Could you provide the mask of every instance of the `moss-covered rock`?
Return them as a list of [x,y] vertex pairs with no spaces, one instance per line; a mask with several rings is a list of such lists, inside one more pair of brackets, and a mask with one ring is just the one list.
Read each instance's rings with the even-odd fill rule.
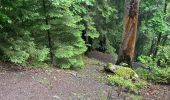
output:
[[110,68],[114,67],[112,63],[107,63],[107,65],[106,66]]
[[122,68],[122,66],[114,65],[111,63],[107,63],[104,67],[105,71],[107,71],[115,73],[115,71],[121,68]]
[[128,79],[133,78],[134,79],[138,78],[138,76],[135,71],[130,68],[126,67],[123,67],[115,71],[115,74],[119,75],[121,77],[127,78]]
[[135,71],[130,68],[116,65],[111,64],[113,63],[109,63],[105,66],[104,67],[105,71],[111,72],[117,75],[126,79],[133,79],[137,80],[138,78],[138,76]]
[[104,66],[104,70],[109,72],[113,72],[114,73],[116,69],[116,68],[112,63],[108,63],[108,64]]

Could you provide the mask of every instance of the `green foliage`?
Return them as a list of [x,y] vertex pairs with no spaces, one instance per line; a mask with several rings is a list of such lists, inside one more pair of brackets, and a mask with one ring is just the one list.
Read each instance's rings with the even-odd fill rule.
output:
[[156,57],[150,56],[146,56],[142,55],[138,58],[140,62],[141,62],[147,66],[149,67],[153,66],[151,67],[158,67],[156,66],[161,67],[167,68],[170,67],[170,60],[169,62],[170,57],[170,53],[169,49],[170,51],[170,46],[160,46],[158,49],[158,53]]
[[105,52],[112,55],[113,58],[116,59],[115,56],[116,58],[116,52],[115,54],[116,50],[116,49],[111,45],[109,40],[107,38],[107,40],[106,43],[107,41],[106,46],[106,51]]
[[149,72],[150,74],[149,70],[142,68],[139,68],[135,69],[136,72],[139,76],[139,78],[146,80],[150,79],[149,78]]
[[[158,61],[163,61],[161,60],[165,61],[164,58],[164,57],[158,59],[156,58],[152,59],[154,58],[146,56],[142,56],[138,58],[140,59],[139,60],[146,66],[148,66],[144,69],[142,68],[138,68],[136,71],[138,75],[139,73],[139,77],[140,75],[143,79],[150,80],[152,82],[157,83],[161,83],[166,84],[170,83],[170,67],[164,67],[164,68],[157,65]],[[167,65],[164,63],[163,63],[163,64]]]
[[29,66],[38,67],[44,66],[47,64],[43,63],[50,58],[48,57],[49,51],[49,49],[45,47],[39,48],[37,49],[35,45],[31,44],[33,45],[31,46],[27,49],[29,51],[27,51],[29,54],[29,60],[28,58],[27,62]]
[[[130,68],[126,67],[120,67],[115,70],[115,75],[108,75],[108,79],[111,85],[116,85],[120,87],[123,87],[124,89],[128,89],[128,90],[133,92],[138,93],[140,89],[144,88],[147,84],[146,82],[140,79],[135,71]],[[109,63],[108,65],[110,65]]]
[[[121,35],[115,31],[119,30],[117,29],[117,25],[114,24],[117,18],[117,11],[113,2],[114,1],[106,0],[97,0],[95,4],[95,11],[94,20],[96,28],[96,29],[99,33],[100,34],[99,39],[98,39],[94,41],[92,47],[93,45],[93,48],[103,48],[107,50],[105,52],[113,55],[114,57],[115,55],[115,50],[116,52],[115,47],[116,47],[115,44],[117,45],[116,41],[114,40],[119,39],[114,36]],[[102,47],[101,46],[100,44],[99,46],[100,40],[103,40],[103,38],[106,38],[106,43],[103,44],[106,44]]]
[[17,64],[17,63],[20,64],[27,60],[29,56],[29,54],[24,51],[15,51],[13,52],[12,52],[8,54],[10,61]]
[[[32,36],[31,30],[32,26],[32,22],[38,14],[34,12],[33,11],[34,8],[31,8],[30,5],[32,5],[33,1],[25,1],[21,2],[20,0],[10,1],[2,0],[0,9],[1,15],[0,13],[1,18],[0,19],[0,20],[4,22],[2,24],[2,28],[0,31],[1,32],[0,37],[1,42],[0,45],[1,45],[0,49],[2,52],[2,57],[1,59],[10,61],[16,64],[21,64],[23,65],[28,64],[28,63],[32,65],[36,62],[37,64],[41,62],[42,64],[46,60],[49,52],[48,48],[44,48],[38,47],[37,46],[34,41],[34,39]],[[3,13],[7,14],[2,16],[1,16],[2,14]]]
[[[114,29],[111,25],[113,21],[111,20],[116,18],[116,10],[112,4],[110,0],[102,0],[98,1],[92,0],[35,0],[26,0],[20,1],[22,0],[8,1],[2,0],[0,8],[0,40],[0,51],[2,51],[2,55],[1,59],[7,60],[19,64],[26,64],[30,65],[30,64],[35,66],[42,63],[47,62],[53,58],[49,59],[52,54],[56,63],[56,65],[62,68],[79,67],[83,66],[82,54],[87,50],[85,43],[82,38],[82,31],[86,30],[87,34],[86,35],[93,39],[98,39],[99,35],[104,34],[103,31],[107,33]],[[107,53],[114,55],[115,50],[112,45],[108,40],[106,48],[107,48]],[[109,27],[109,30],[106,29]]]
[[[77,6],[82,6],[76,2],[85,3],[92,6],[94,1],[88,0],[90,1],[78,0],[80,1],[68,0],[52,0],[54,1],[48,0],[23,0],[22,2],[19,0],[9,2],[3,0],[0,9],[1,13],[0,14],[0,22],[2,22],[0,32],[3,34],[0,34],[0,40],[3,40],[0,44],[1,46],[0,50],[3,51],[3,55],[2,59],[6,58],[5,59],[18,64],[26,64],[36,66],[43,63],[48,61],[51,53],[55,56],[55,58],[57,65],[63,68],[78,67],[83,66],[83,61],[80,56],[86,51],[86,46],[84,42],[81,37],[84,27],[81,23],[82,19],[80,14],[74,12]],[[91,27],[91,32],[93,38],[97,37],[94,27]],[[86,20],[91,21],[90,18]],[[51,46],[48,46],[50,42]],[[51,40],[48,38],[51,37]],[[87,10],[86,8],[83,9]]]
[[[164,36],[170,33],[169,26],[170,25],[169,22],[170,22],[168,16],[167,12],[169,8],[166,6],[165,1],[166,0],[158,0],[154,2],[151,0],[142,0],[140,4],[141,4],[140,9],[140,16],[141,20],[139,28],[139,32],[137,44],[137,55],[142,55],[140,54],[147,55],[148,55],[148,52],[152,52],[150,50],[153,48],[157,48],[157,44],[159,35],[161,34],[161,38],[161,40],[165,41],[163,40],[166,39],[162,37],[163,36]],[[158,43],[158,45],[163,45],[162,41],[161,43]],[[167,3],[168,5],[168,0]],[[152,48],[151,47],[152,45]]]
[[[78,67],[82,67],[84,65],[82,60],[81,57],[81,56],[86,50],[85,42],[83,41],[81,37],[82,33],[81,31],[84,29],[84,26],[80,24],[78,23],[80,23],[82,19],[80,15],[76,14],[71,10],[69,9],[73,9],[75,11],[76,8],[71,8],[77,3],[75,2],[65,0],[63,1],[57,1],[57,6],[55,2],[51,2],[53,6],[47,11],[52,11],[46,13],[52,15],[52,13],[57,13],[61,15],[59,16],[49,16],[52,17],[56,17],[55,20],[50,20],[48,21],[52,23],[48,23],[51,24],[51,28],[48,30],[51,32],[52,36],[53,44],[54,54],[56,58],[57,65],[62,68]],[[46,6],[50,6],[50,4]],[[52,31],[55,30],[57,31]]]
[[144,66],[147,68],[148,68],[152,66],[154,67],[157,66],[155,62],[155,60],[152,56],[148,56],[140,55],[142,56],[138,56],[140,57],[138,58],[140,62],[141,62],[146,65]]
[[95,25],[94,18],[93,18],[95,13],[92,8],[93,7],[94,7],[95,0],[76,0],[72,5],[73,9],[72,7],[74,13],[80,16],[81,16],[82,19],[81,22],[84,26],[87,33],[86,32],[86,36],[88,36],[92,38],[93,39],[97,38],[99,37],[99,33],[96,29]]
[[170,81],[170,68],[163,69],[158,67],[152,67],[152,69],[150,70],[145,69],[141,68],[136,69],[136,73],[143,79],[148,80],[154,83],[155,83],[169,84],[170,83],[169,79]]
[[160,64],[158,65],[161,67],[170,67],[170,53],[169,49],[170,51],[170,46],[160,46],[158,52],[157,57],[156,57],[159,61]]
[[143,81],[135,82],[134,82],[130,79],[127,80],[122,77],[121,77],[117,75],[110,75],[109,74],[108,79],[111,85],[116,85],[124,88],[129,90],[130,91],[134,91],[132,92],[138,93],[140,89],[144,88],[147,84]]
[[162,69],[158,67],[154,67],[156,68],[153,68],[151,73],[153,73],[151,77],[149,78],[152,80],[157,83],[163,83],[167,84],[170,83],[170,68]]
[[[118,52],[120,41],[121,43],[121,35],[123,32],[123,23],[124,1],[116,0],[10,0],[1,0],[0,11],[0,59],[12,62],[18,64],[31,65],[35,66],[41,64],[49,63],[50,61],[54,60],[55,65],[64,68],[83,67],[84,63],[83,64],[82,56],[87,49],[86,45],[87,46],[91,46],[92,49],[104,48],[105,53],[109,53],[114,57],[116,56],[115,52]],[[151,57],[142,57],[140,60],[148,66],[157,66],[165,68],[169,68],[170,59],[168,50],[170,49],[168,45],[170,44],[169,34],[170,30],[170,21],[169,4],[165,8],[165,3],[160,0],[153,2],[153,0],[142,0],[140,4],[140,11],[139,32],[137,46],[137,56],[142,54],[147,56],[151,49],[151,45],[153,44],[153,48],[159,48],[157,54],[155,58]],[[83,33],[91,39],[92,44],[85,44],[85,42],[82,38]],[[160,33],[161,35],[160,43],[158,43],[158,37]],[[104,39],[105,36],[106,40],[102,41],[103,45],[99,42]],[[165,13],[164,8],[168,9]]]

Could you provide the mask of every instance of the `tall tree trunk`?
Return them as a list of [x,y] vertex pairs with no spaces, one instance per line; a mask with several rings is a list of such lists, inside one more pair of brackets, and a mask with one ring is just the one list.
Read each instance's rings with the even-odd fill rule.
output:
[[148,55],[153,55],[155,52],[155,46],[156,42],[155,44],[156,41],[154,37],[152,40],[150,51]]
[[[47,31],[48,43],[48,45],[50,49],[50,54],[51,62],[52,66],[55,65],[55,59],[53,51],[52,40],[51,34],[49,28]],[[49,25],[49,20],[48,19],[46,6],[46,2],[45,1],[47,0],[43,0],[43,6],[45,18],[45,24],[48,25]]]
[[121,62],[125,62],[130,65],[132,64],[132,62],[134,54],[136,39],[137,30],[138,22],[138,16],[139,4],[139,0],[125,0],[125,4],[124,21],[124,28],[123,37],[121,45],[119,52],[119,54],[118,59],[116,64],[120,64]]

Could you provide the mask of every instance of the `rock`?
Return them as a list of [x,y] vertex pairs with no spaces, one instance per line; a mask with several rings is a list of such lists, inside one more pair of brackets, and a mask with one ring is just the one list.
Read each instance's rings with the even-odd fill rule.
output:
[[75,77],[77,77],[77,72],[71,72],[70,74]]
[[108,72],[111,72],[118,75],[118,76],[123,77],[123,78],[129,80],[127,79],[132,79],[136,81],[137,79],[138,81],[139,77],[134,70],[128,67],[119,66],[117,65],[113,65],[112,63],[108,63],[108,64],[104,66],[104,70]]
[[128,67],[129,65],[126,63],[120,63],[120,66]]
[[104,66],[104,69],[105,71],[114,73],[116,69],[116,68],[112,63],[108,63],[108,64]]
[[115,71],[123,67],[121,66],[111,64],[113,63],[108,63],[108,64],[104,66],[104,69],[105,71],[115,73]]
[[145,65],[139,62],[133,62],[132,65],[134,68],[147,68]]
[[60,97],[56,95],[52,97],[56,98],[56,100],[60,100]]
[[115,71],[115,75],[116,74],[124,78],[129,79],[138,79],[139,78],[135,71],[130,68],[126,67],[122,67],[124,68],[121,68]]

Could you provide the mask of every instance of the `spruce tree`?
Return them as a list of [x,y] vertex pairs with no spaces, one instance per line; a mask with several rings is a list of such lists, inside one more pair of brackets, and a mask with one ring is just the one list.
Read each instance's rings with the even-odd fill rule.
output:
[[48,46],[49,49],[50,47],[50,52],[52,64],[58,66],[62,68],[79,67],[83,66],[84,64],[83,65],[82,55],[86,50],[85,42],[83,41],[81,37],[82,33],[81,31],[84,29],[84,26],[80,24],[81,18],[80,16],[73,13],[70,9],[74,2],[71,0],[64,0],[60,1],[54,0],[55,1],[47,0],[37,0],[37,3],[38,9],[36,10],[39,14],[39,18],[38,18],[35,26],[34,26],[36,30],[34,36],[38,44],[40,41],[41,45],[43,43]]

